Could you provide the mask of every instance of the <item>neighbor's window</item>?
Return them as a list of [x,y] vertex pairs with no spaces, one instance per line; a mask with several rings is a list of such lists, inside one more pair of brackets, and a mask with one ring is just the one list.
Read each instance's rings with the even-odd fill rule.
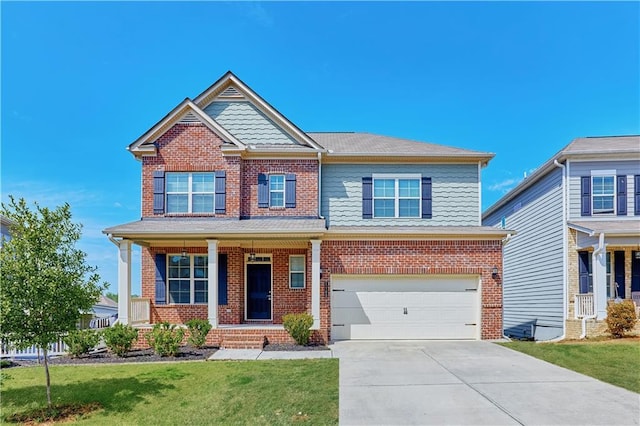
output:
[[215,173],[172,173],[166,173],[166,199],[167,213],[214,213],[215,186],[214,183]]
[[614,176],[592,176],[592,192],[593,214],[613,214],[615,211],[615,180]]
[[182,304],[202,304],[207,303],[208,299],[207,282],[208,284],[208,256],[204,255],[190,255],[186,256],[176,255],[168,255],[168,283],[169,303]]
[[284,207],[285,195],[284,197],[285,189],[285,175],[269,175],[269,207]]
[[289,257],[290,275],[290,288],[300,289],[305,287],[305,255],[293,255]]
[[378,218],[383,217],[397,218],[410,217],[420,217],[421,189],[421,183],[419,175],[418,177],[396,178],[387,177],[373,178],[373,216]]

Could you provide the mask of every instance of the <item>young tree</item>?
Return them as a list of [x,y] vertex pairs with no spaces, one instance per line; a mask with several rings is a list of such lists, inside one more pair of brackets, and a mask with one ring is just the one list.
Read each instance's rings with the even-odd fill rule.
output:
[[86,254],[74,246],[81,236],[81,225],[72,223],[69,204],[65,204],[52,210],[34,203],[35,209],[31,210],[24,199],[16,200],[10,196],[10,203],[2,205],[2,214],[14,221],[10,228],[11,239],[5,241],[0,251],[0,336],[20,349],[35,345],[43,351],[46,381],[47,403],[51,409],[50,377],[47,357],[49,346],[74,329],[82,311],[89,311],[96,302],[104,286],[96,272],[96,268],[86,264]]

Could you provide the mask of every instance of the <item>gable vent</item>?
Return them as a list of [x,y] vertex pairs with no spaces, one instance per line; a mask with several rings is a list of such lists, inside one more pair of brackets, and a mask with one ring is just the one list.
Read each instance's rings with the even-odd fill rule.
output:
[[192,112],[189,112],[183,116],[180,120],[179,123],[183,124],[194,123],[199,123],[200,121],[198,117]]
[[243,96],[235,87],[231,86],[230,86],[222,92],[219,96],[222,97],[229,97],[242,98]]

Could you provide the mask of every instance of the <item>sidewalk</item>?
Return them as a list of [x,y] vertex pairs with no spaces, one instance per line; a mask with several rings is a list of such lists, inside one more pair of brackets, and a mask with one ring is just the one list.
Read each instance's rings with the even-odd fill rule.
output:
[[262,360],[285,359],[303,359],[326,358],[334,358],[333,350],[292,351],[265,351],[258,349],[221,349],[210,356],[208,360]]

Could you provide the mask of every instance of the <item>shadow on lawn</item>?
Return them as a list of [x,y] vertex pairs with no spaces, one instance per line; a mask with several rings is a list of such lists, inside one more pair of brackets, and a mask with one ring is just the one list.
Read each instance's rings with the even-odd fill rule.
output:
[[[170,389],[175,389],[174,385],[168,382],[171,375],[159,379],[138,377],[122,378],[98,378],[88,381],[58,385],[53,382],[51,388],[52,402],[55,404],[78,403],[82,404],[95,402],[99,402],[106,411],[128,412],[133,411],[138,404],[143,403],[150,397],[157,396]],[[38,386],[32,386],[3,390],[2,394],[3,406],[15,406],[18,411],[33,408],[35,404],[46,406],[46,389],[44,385]]]

